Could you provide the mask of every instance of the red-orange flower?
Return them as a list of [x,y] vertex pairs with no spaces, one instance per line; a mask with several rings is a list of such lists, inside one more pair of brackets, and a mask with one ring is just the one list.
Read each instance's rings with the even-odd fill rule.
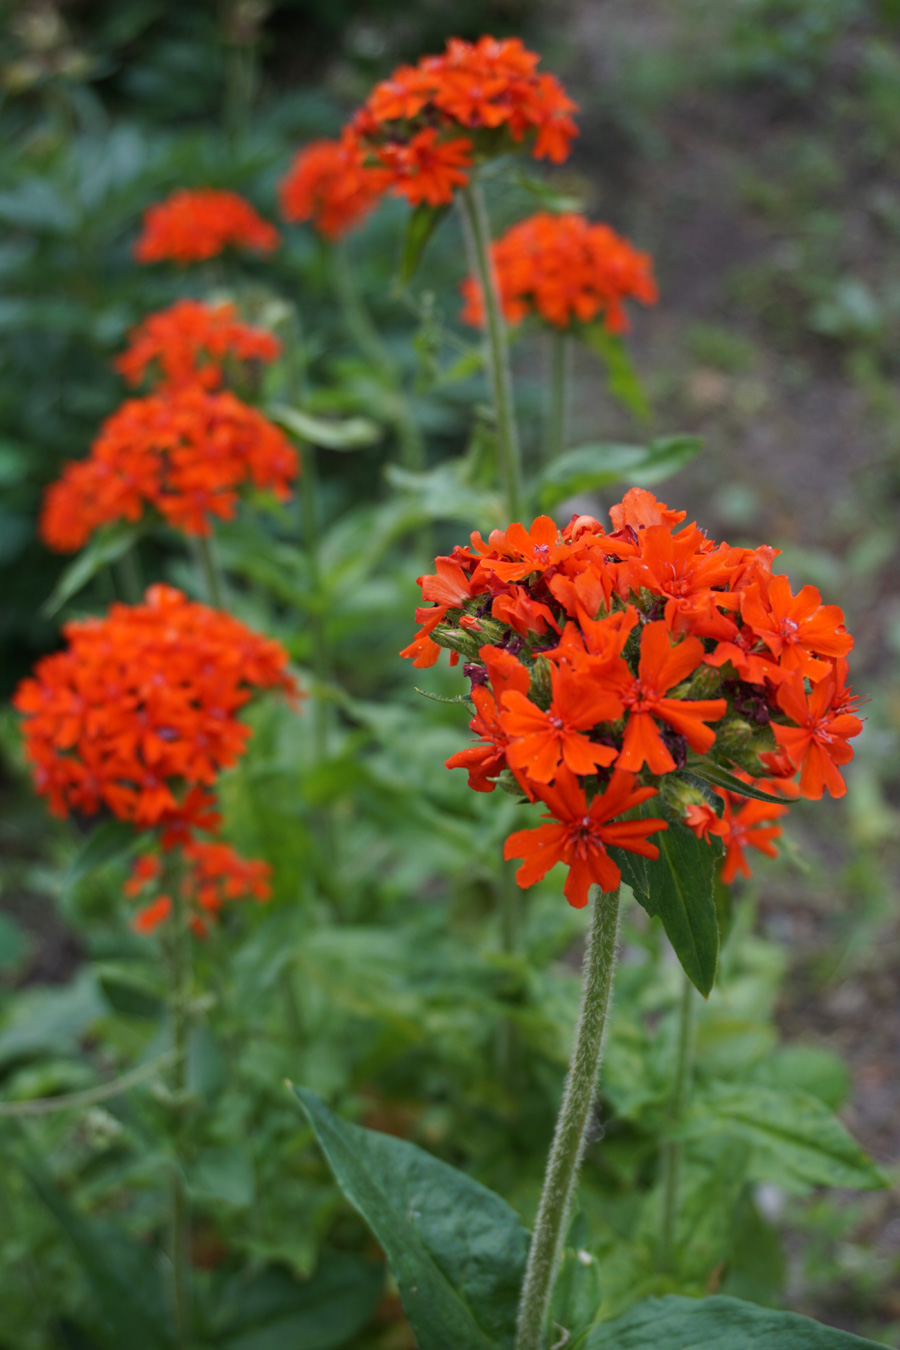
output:
[[783,670],[800,671],[814,681],[826,678],[831,672],[831,661],[846,656],[853,646],[853,638],[845,629],[843,612],[835,605],[822,605],[819,591],[812,585],[805,585],[796,597],[792,595],[788,578],[784,576],[772,577],[765,589],[755,585],[741,595],[741,612],[744,622],[778,658]]
[[704,648],[697,638],[686,638],[673,647],[670,641],[670,631],[664,620],[646,625],[642,633],[638,677],[622,688],[622,700],[629,715],[622,750],[616,763],[620,769],[636,772],[646,763],[653,773],[666,773],[676,768],[675,762],[661,735],[655,719],[665,721],[698,753],[706,753],[714,744],[715,734],[705,722],[720,720],[728,707],[724,699],[692,700],[665,697],[667,692],[687,678],[703,660]]
[[348,130],[337,140],[319,140],[311,142],[297,154],[279,189],[281,210],[285,219],[294,222],[311,221],[317,230],[330,239],[337,239],[363,220],[378,202],[392,178],[388,171],[366,165],[364,151],[357,138]]
[[423,57],[416,66],[401,66],[377,86],[353,120],[351,132],[370,159],[365,162],[387,168],[392,189],[415,203],[426,202],[434,206],[450,201],[454,190],[467,184],[476,142],[481,155],[502,153],[512,144],[527,142],[533,156],[562,162],[577,131],[571,115],[577,108],[553,75],[537,73],[538,56],[526,50],[519,39],[497,40],[486,36],[473,43],[451,38],[443,55]]
[[[491,246],[500,299],[507,319],[516,324],[532,313],[560,330],[600,319],[609,332],[618,333],[629,327],[623,303],[629,297],[651,305],[658,299],[650,255],[639,251],[606,224],[592,224],[578,213],[555,214],[540,212],[516,224]],[[478,327],[484,324],[483,299],[478,281],[470,277],[461,285],[464,298],[463,320]]]
[[214,828],[219,821],[210,812],[210,787],[244,752],[251,733],[238,714],[258,690],[274,688],[296,696],[296,684],[287,671],[287,655],[277,643],[256,634],[229,615],[195,603],[171,587],[159,585],[149,588],[144,604],[112,606],[107,616],[68,623],[64,630],[66,649],[39,660],[33,676],[21,682],[12,701],[24,719],[25,747],[39,793],[47,797],[55,814],[94,814],[105,808],[139,828],[161,827],[167,847],[185,839],[196,828]]
[[[545,801],[561,823],[535,835],[558,851],[569,849],[573,791],[591,803],[624,774],[651,788],[666,775],[703,771],[695,759],[705,757],[748,783],[759,780],[785,797],[845,791],[839,768],[853,757],[849,742],[861,728],[842,653],[852,644],[837,606],[824,606],[811,587],[793,599],[786,578],[773,575],[774,548],[738,548],[714,541],[643,489],[632,489],[610,512],[613,533],[584,513],[561,529],[547,516],[492,531],[487,540],[474,531],[469,544],[436,561],[437,573],[419,578],[425,603],[415,611],[420,631],[403,654],[430,665],[445,645],[471,682],[479,744],[450,758],[448,766],[468,768],[472,788],[486,792],[512,772],[527,799]],[[683,823],[704,841],[725,840],[728,877],[746,866],[743,851],[748,844],[770,852],[784,807],[774,802],[749,805],[739,796],[728,797],[721,820],[686,778],[669,786],[668,800],[684,800]],[[529,852],[522,884],[538,864]]]
[[63,552],[79,549],[99,526],[118,520],[138,521],[148,508],[158,511],[169,524],[190,534],[209,535],[213,518],[231,519],[235,514],[240,491],[250,487],[271,492],[284,501],[299,470],[299,456],[282,432],[257,411],[226,391],[210,392],[197,385],[184,385],[143,398],[128,400],[105,422],[87,460],[69,463],[46,493],[40,524],[41,537],[52,548]]
[[547,784],[553,780],[561,763],[576,775],[592,774],[600,766],[608,766],[615,761],[618,751],[614,745],[591,740],[585,733],[601,723],[613,720],[621,715],[624,706],[617,691],[584,678],[570,668],[554,666],[551,670],[552,700],[546,711],[537,706],[522,692],[513,690],[504,694],[499,721],[509,740],[507,756],[510,767],[524,771],[534,783]]
[[847,741],[862,730],[862,722],[855,714],[856,701],[845,688],[846,662],[841,662],[842,669],[813,684],[811,692],[806,694],[800,673],[780,684],[777,695],[778,705],[795,725],[772,724],[775,738],[800,773],[800,791],[806,798],[819,799],[826,790],[834,797],[845,796],[846,786],[837,766],[848,763],[854,754]]
[[455,188],[467,184],[472,163],[472,141],[464,137],[440,140],[436,128],[425,128],[405,143],[391,142],[378,149],[378,159],[389,171],[392,184],[396,192],[404,194],[413,206],[424,202],[434,207],[451,202]]
[[[788,807],[751,798],[743,799],[731,792],[725,792],[721,837],[725,848],[725,855],[721,871],[721,880],[729,885],[739,873],[748,878],[751,874],[746,855],[746,848],[753,848],[770,857],[777,857],[778,851],[774,842],[782,833],[781,827],[773,822],[787,814]],[[771,783],[760,779],[758,786],[771,791]]]
[[234,192],[209,188],[177,190],[163,201],[150,206],[145,213],[142,232],[134,246],[135,257],[142,263],[170,260],[182,264],[207,260],[220,254],[228,247],[240,247],[261,252],[271,252],[279,243],[278,231],[262,218],[248,202]]
[[[225,901],[249,898],[265,903],[270,897],[271,866],[264,861],[244,858],[224,841],[191,839],[170,864],[170,883],[178,886],[189,912],[191,927],[198,936],[204,935],[209,920],[216,918]],[[141,854],[134,863],[131,874],[124,887],[125,894],[131,898],[138,898],[155,888],[164,872],[159,853]],[[143,904],[131,921],[138,933],[149,934],[170,918],[173,909],[171,895],[163,894]]]
[[195,384],[211,390],[221,386],[227,362],[271,362],[279,355],[280,343],[272,334],[241,322],[235,306],[230,303],[211,305],[185,298],[165,310],[152,314],[130,333],[128,349],[114,361],[116,368],[131,386],[138,386],[151,370],[157,381],[168,387]]
[[562,767],[553,786],[542,788],[537,795],[549,807],[554,823],[515,832],[506,841],[503,854],[506,859],[518,858],[524,860],[517,873],[518,884],[527,888],[539,880],[559,861],[568,865],[570,870],[563,892],[571,905],[578,908],[586,906],[590,884],[597,884],[605,892],[615,890],[621,879],[620,869],[607,853],[607,846],[616,846],[652,859],[658,856],[658,847],[648,842],[649,835],[668,828],[666,820],[651,817],[625,821],[615,819],[657,794],[654,787],[634,787],[634,775],[618,772],[613,775],[608,788],[589,803],[574,774]]
[[[527,693],[530,683],[530,674],[511,653],[484,646],[479,653],[485,664],[484,668],[492,689],[480,684],[472,688],[472,699],[477,713],[469,723],[470,729],[478,735],[481,743],[458,753],[445,760],[445,767],[452,769],[459,767],[468,770],[468,784],[474,791],[491,792],[496,788],[495,779],[506,766],[506,749],[509,739],[500,722],[498,710],[503,695],[513,692]],[[530,791],[524,783],[526,794]]]

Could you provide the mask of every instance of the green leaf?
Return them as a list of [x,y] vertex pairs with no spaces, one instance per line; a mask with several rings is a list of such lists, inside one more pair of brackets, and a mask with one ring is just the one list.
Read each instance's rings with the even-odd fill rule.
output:
[[97,531],[87,545],[63,572],[50,596],[42,607],[41,614],[45,617],[53,617],[63,605],[87,585],[99,571],[123,557],[135,544],[145,530],[143,523],[119,522]]
[[129,1239],[120,1226],[115,1228],[83,1217],[76,1212],[35,1156],[30,1155],[23,1169],[37,1194],[53,1215],[71,1242],[111,1335],[106,1342],[111,1348],[127,1345],[134,1350],[165,1350],[172,1345],[172,1339],[159,1311],[165,1304],[152,1252]]
[[887,1183],[882,1173],[821,1100],[799,1089],[780,1089],[755,1083],[745,1086],[717,1086],[695,1095],[687,1128],[690,1136],[697,1138],[723,1130],[752,1144],[755,1155],[752,1170],[756,1179],[791,1186],[827,1185],[859,1189],[882,1189]]
[[418,268],[428,242],[449,211],[449,205],[433,207],[424,202],[417,205],[410,215],[404,240],[400,271],[400,281],[402,285],[408,284]]
[[422,1350],[479,1350],[512,1346],[518,1296],[525,1265],[527,1234],[512,1209],[498,1196],[470,1178],[404,1140],[345,1123],[330,1112],[319,1097],[306,1089],[293,1089],[346,1196],[368,1222],[385,1251],[398,1284],[403,1304]]
[[501,523],[503,511],[500,495],[473,481],[467,481],[466,474],[469,467],[463,460],[441,464],[427,473],[414,473],[396,465],[386,465],[384,474],[391,485],[409,494],[425,519],[463,522],[471,528],[493,528]]
[[578,1350],[851,1350],[872,1347],[877,1343],[820,1324],[801,1316],[760,1307],[722,1296],[701,1300],[673,1296],[643,1301],[616,1321],[595,1328]]
[[601,444],[588,445],[566,452],[542,473],[535,487],[541,509],[549,510],[565,498],[584,492],[595,491],[623,481],[636,486],[651,486],[680,470],[696,456],[703,444],[697,437],[675,436],[655,440],[648,446]]
[[721,766],[705,757],[689,761],[689,773],[705,779],[712,784],[744,797],[750,798],[783,806],[787,804],[785,799],[765,792],[747,783]]
[[134,824],[118,819],[108,819],[92,828],[86,840],[69,866],[62,881],[62,890],[65,895],[89,873],[112,862],[125,860],[136,847],[140,840],[141,832]]
[[325,1252],[312,1278],[301,1283],[280,1269],[268,1269],[250,1279],[229,1283],[224,1312],[225,1328],[213,1343],[223,1350],[309,1350],[332,1350],[343,1346],[367,1324],[379,1300],[384,1286],[383,1264],[343,1252]]
[[715,846],[701,841],[657,800],[643,808],[645,816],[661,809],[668,819],[668,829],[653,836],[651,841],[659,847],[659,857],[654,861],[618,848],[609,851],[620,867],[623,877],[647,912],[660,918],[671,943],[687,975],[704,997],[708,996],[715,980],[719,941],[717,918],[713,895],[714,865],[722,850],[718,839]]
[[46,1054],[60,1054],[74,1051],[79,1041],[108,1011],[93,973],[86,967],[68,985],[28,989],[20,992],[11,1006],[8,1018],[0,1034],[0,1066]]
[[366,418],[357,417],[341,420],[321,418],[281,403],[270,405],[266,410],[267,416],[274,422],[282,426],[293,436],[302,441],[336,451],[353,451],[365,448],[379,441],[383,434],[381,428],[374,422]]
[[608,331],[602,321],[594,324],[584,326],[578,331],[581,337],[601,359],[605,365],[610,393],[616,398],[638,419],[645,420],[650,417],[650,407],[641,383],[622,339]]

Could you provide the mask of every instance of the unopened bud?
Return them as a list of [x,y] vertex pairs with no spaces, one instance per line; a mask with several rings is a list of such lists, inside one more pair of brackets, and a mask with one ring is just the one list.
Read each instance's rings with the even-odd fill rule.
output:
[[716,727],[715,758],[724,765],[736,764],[754,777],[762,776],[767,771],[758,756],[775,748],[774,736],[769,727],[762,727],[739,717],[733,717]]
[[477,660],[480,647],[485,644],[477,636],[460,628],[447,625],[438,624],[430,635],[433,641],[439,646],[456,651],[468,660]]
[[536,658],[531,674],[530,698],[542,710],[549,708],[553,697],[550,661],[543,654]]

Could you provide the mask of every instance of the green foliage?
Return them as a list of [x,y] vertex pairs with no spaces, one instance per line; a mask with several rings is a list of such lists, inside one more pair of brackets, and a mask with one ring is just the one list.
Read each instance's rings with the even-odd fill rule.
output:
[[512,1346],[512,1330],[524,1266],[527,1236],[514,1213],[499,1197],[462,1174],[404,1141],[346,1124],[332,1114],[315,1095],[299,1087],[295,1091],[346,1196],[365,1217],[388,1255],[406,1311],[423,1350],[449,1350],[462,1344],[477,1350]]
[[716,1297],[699,1302],[682,1298],[649,1299],[618,1321],[595,1330],[582,1344],[584,1350],[645,1350],[683,1350],[688,1344],[694,1350],[788,1350],[851,1350],[876,1344],[856,1336],[826,1327],[800,1316],[758,1308],[729,1298]]
[[632,485],[648,487],[656,484],[687,465],[700,451],[702,442],[694,436],[677,436],[658,439],[646,447],[623,445],[594,445],[581,447],[567,452],[542,472],[535,492],[543,510],[550,510],[566,498],[580,493],[594,491],[625,481]]
[[[674,812],[665,811],[668,828],[653,838],[658,843],[659,857],[651,860],[618,848],[611,851],[636,898],[651,915],[660,918],[667,935],[686,973],[704,997],[708,996],[715,980],[719,942],[718,920],[713,899],[713,888],[716,861],[722,854],[721,843],[711,844],[698,840]],[[643,814],[652,815],[651,807],[644,805]]]

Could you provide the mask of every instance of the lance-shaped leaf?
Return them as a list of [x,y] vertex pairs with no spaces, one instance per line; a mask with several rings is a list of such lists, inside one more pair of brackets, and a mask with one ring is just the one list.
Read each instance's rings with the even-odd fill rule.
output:
[[610,393],[616,398],[637,418],[644,420],[650,416],[650,407],[640,380],[621,337],[609,332],[604,323],[600,321],[583,327],[578,331],[581,338],[599,355],[605,366]]
[[577,1350],[862,1350],[874,1347],[876,1343],[820,1324],[799,1315],[769,1309],[722,1296],[699,1300],[675,1296],[641,1302],[616,1321],[595,1327],[586,1339],[577,1343]]
[[[657,798],[650,805],[667,816],[668,829],[653,836],[652,841],[659,849],[659,858],[652,860],[617,848],[609,851],[620,868],[624,879],[648,913],[660,918],[671,943],[687,975],[704,997],[708,996],[715,979],[719,942],[718,924],[713,894],[715,862],[722,854],[722,846],[717,838],[711,845],[700,840]],[[654,814],[645,803],[644,814]]]
[[84,1217],[71,1206],[35,1154],[29,1153],[23,1169],[40,1199],[51,1213],[71,1243],[89,1284],[104,1323],[103,1345],[111,1348],[127,1345],[135,1350],[170,1350],[173,1340],[163,1312],[165,1304],[157,1270],[147,1249],[107,1225]]
[[377,424],[366,418],[356,417],[341,420],[335,419],[324,419],[288,405],[279,403],[271,405],[266,409],[267,416],[302,441],[336,451],[353,451],[375,444],[383,434]]
[[407,1141],[349,1124],[336,1117],[315,1093],[301,1088],[293,1089],[346,1197],[368,1222],[386,1254],[398,1284],[403,1305],[422,1350],[507,1350],[512,1346],[517,1302],[524,1271],[528,1237],[514,1212],[498,1195]]
[[763,791],[739,778],[728,770],[704,757],[689,761],[690,773],[704,779],[709,783],[745,797],[784,806],[786,802],[784,798]]
[[881,1189],[887,1184],[882,1173],[821,1100],[797,1088],[781,1089],[754,1083],[746,1086],[714,1086],[695,1096],[687,1129],[691,1137],[702,1138],[714,1133],[734,1135],[752,1146],[757,1161],[753,1170],[758,1179],[790,1186],[828,1185],[859,1189]]
[[428,242],[449,211],[449,204],[433,207],[422,201],[410,214],[404,241],[400,269],[400,281],[402,285],[408,284],[418,268]]
[[92,828],[81,848],[69,865],[62,880],[62,891],[65,896],[87,875],[113,861],[124,861],[137,847],[141,838],[141,832],[135,825],[121,819],[106,819]]
[[655,440],[647,446],[599,443],[580,447],[565,453],[544,470],[536,485],[536,494],[542,509],[549,510],[565,498],[584,492],[595,491],[623,481],[635,486],[651,486],[680,470],[696,456],[703,444],[697,437],[675,436]]
[[143,523],[118,522],[98,530],[87,545],[63,572],[50,596],[44,604],[41,611],[45,617],[52,617],[72,598],[89,583],[98,572],[122,558],[135,544],[143,532]]

